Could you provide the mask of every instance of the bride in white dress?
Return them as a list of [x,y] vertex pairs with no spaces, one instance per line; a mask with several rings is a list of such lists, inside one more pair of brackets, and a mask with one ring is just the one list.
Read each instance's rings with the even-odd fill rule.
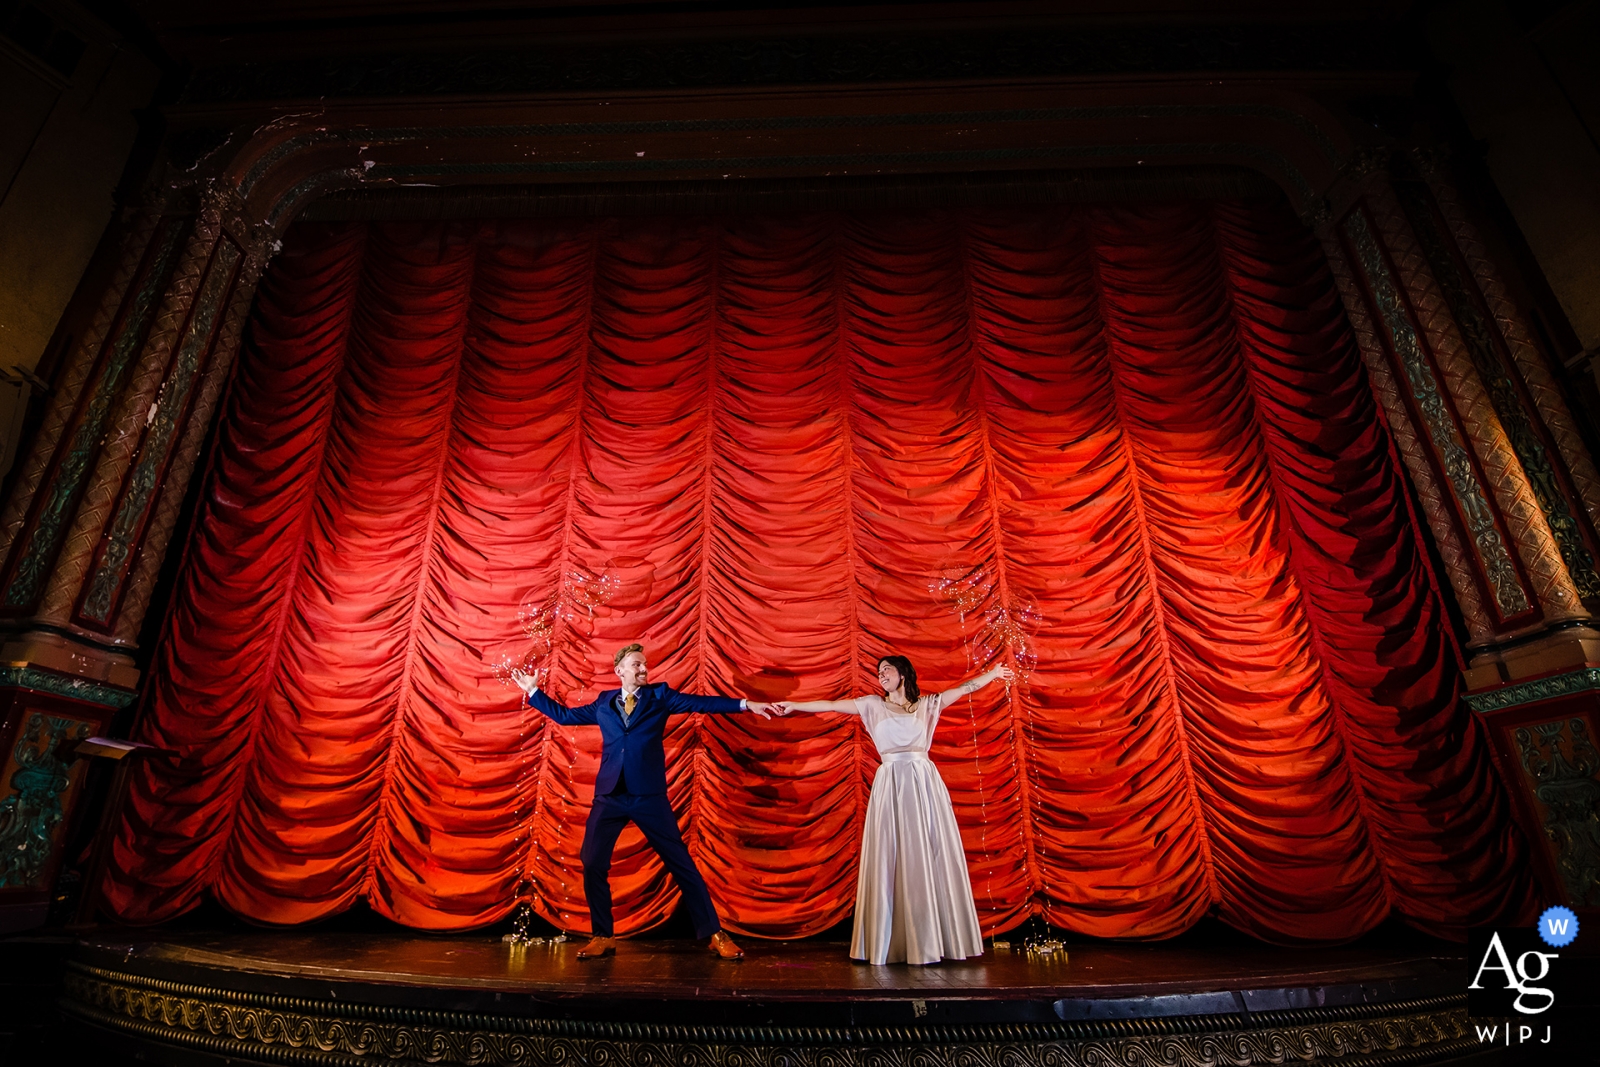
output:
[[897,963],[925,964],[982,955],[982,940],[962,845],[949,794],[927,752],[943,708],[996,679],[1011,681],[1013,670],[1003,665],[939,694],[919,694],[914,668],[906,657],[894,655],[879,660],[878,677],[885,694],[835,701],[782,702],[784,712],[838,712],[860,715],[883,760],[873,782],[863,830],[851,956],[874,964]]

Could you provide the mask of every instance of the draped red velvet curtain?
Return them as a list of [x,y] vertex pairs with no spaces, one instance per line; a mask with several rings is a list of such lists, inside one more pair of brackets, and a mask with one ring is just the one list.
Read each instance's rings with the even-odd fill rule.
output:
[[[519,609],[555,605],[552,688],[576,701],[609,683],[612,649],[642,639],[658,679],[692,691],[804,698],[866,692],[878,654],[904,651],[931,687],[951,685],[999,655],[1038,659],[1025,685],[990,688],[946,712],[933,754],[952,792],[986,932],[1041,915],[1059,927],[1106,936],[1171,936],[1209,913],[1266,940],[1337,940],[1368,930],[1393,910],[1438,932],[1529,911],[1532,889],[1481,732],[1459,701],[1460,679],[1390,449],[1317,244],[1279,205],[1195,204],[983,209],[930,214],[298,225],[263,286],[142,718],[142,738],[180,751],[177,761],[142,765],[114,852],[108,902],[125,922],[164,920],[211,894],[242,916],[288,924],[336,913],[360,899],[400,923],[445,930],[497,920],[523,898],[564,929],[587,929],[577,855],[598,758],[596,730],[549,725],[492,676],[492,663],[526,650]],[[726,922],[735,932],[790,938],[830,928],[852,910],[858,836],[875,755],[853,718],[681,719],[667,737],[672,800]],[[660,923],[678,894],[632,830],[612,871],[621,931]]]

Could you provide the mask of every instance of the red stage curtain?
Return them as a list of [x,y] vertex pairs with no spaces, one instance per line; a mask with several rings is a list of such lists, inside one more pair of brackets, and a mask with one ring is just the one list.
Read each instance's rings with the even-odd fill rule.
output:
[[[566,930],[587,929],[577,856],[597,762],[598,731],[549,725],[492,676],[491,663],[525,649],[518,607],[567,597],[553,636],[555,691],[577,701],[612,682],[611,650],[636,637],[649,647],[654,678],[691,691],[805,698],[869,691],[878,654],[907,653],[932,689],[987,667],[1000,636],[1024,634],[1039,663],[1024,686],[993,686],[947,711],[933,752],[953,795],[985,931],[1005,930],[1033,915],[1096,936],[1168,937],[1209,913],[1269,941],[1344,940],[1396,912],[1436,933],[1531,912],[1527,862],[1470,713],[1381,422],[1317,244],[1279,205],[1226,203],[971,210],[933,214],[298,225],[263,286],[144,711],[140,736],[182,756],[140,767],[112,863],[108,902],[124,922],[162,921],[211,895],[260,922],[301,923],[366,901],[415,928],[458,929],[500,919],[522,898]],[[790,938],[834,926],[852,910],[858,836],[876,756],[853,718],[683,718],[667,737],[673,802],[729,928]],[[612,871],[622,932],[659,924],[678,898],[656,859],[630,830]],[[590,612],[581,595],[602,578],[617,588]]]

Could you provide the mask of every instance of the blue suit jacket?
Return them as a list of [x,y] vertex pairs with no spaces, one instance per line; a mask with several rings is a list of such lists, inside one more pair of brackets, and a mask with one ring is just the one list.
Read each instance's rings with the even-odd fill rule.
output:
[[538,689],[528,699],[528,704],[562,725],[599,725],[603,737],[602,757],[595,790],[596,797],[610,794],[624,774],[627,793],[639,795],[663,794],[667,791],[663,735],[668,715],[698,712],[724,714],[740,711],[739,699],[678,693],[663,682],[641,686],[637,693],[637,703],[628,723],[624,725],[620,704],[621,689],[605,690],[591,703],[574,709],[557,702]]

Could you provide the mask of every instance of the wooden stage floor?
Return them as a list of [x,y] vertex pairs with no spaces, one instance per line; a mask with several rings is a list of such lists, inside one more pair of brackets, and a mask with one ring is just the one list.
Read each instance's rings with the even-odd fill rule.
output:
[[83,964],[175,982],[258,993],[459,1011],[557,1011],[571,1018],[628,1017],[682,1022],[747,1020],[769,1025],[889,1024],[925,1018],[928,1022],[1082,1020],[1268,1011],[1414,1000],[1459,994],[1465,987],[1465,957],[1453,947],[1281,949],[1245,941],[1213,946],[1095,942],[1068,944],[1066,957],[1035,958],[986,946],[985,957],[930,966],[872,966],[851,961],[845,943],[741,941],[747,957],[738,963],[715,959],[699,942],[684,940],[625,940],[617,957],[583,962],[575,957],[582,940],[517,948],[487,936],[245,931],[220,933],[104,930],[81,938],[76,958]]
[[1481,1062],[1465,1010],[1466,960],[1461,950],[1414,936],[1378,936],[1342,949],[1278,949],[1234,935],[1152,944],[1069,941],[1065,959],[993,950],[976,959],[924,967],[864,965],[849,960],[845,943],[743,941],[744,961],[720,961],[691,940],[627,940],[615,958],[579,962],[579,941],[513,947],[492,934],[445,936],[330,929],[273,932],[235,927],[218,931],[97,929],[81,934],[67,962],[61,1008],[112,1063],[132,1058],[177,1065],[293,1063],[345,1067],[431,1063],[502,1067],[670,1065],[693,1067],[1088,1067],[1110,1063],[1181,1063],[1202,1067],[1337,1063],[1351,1067]]

